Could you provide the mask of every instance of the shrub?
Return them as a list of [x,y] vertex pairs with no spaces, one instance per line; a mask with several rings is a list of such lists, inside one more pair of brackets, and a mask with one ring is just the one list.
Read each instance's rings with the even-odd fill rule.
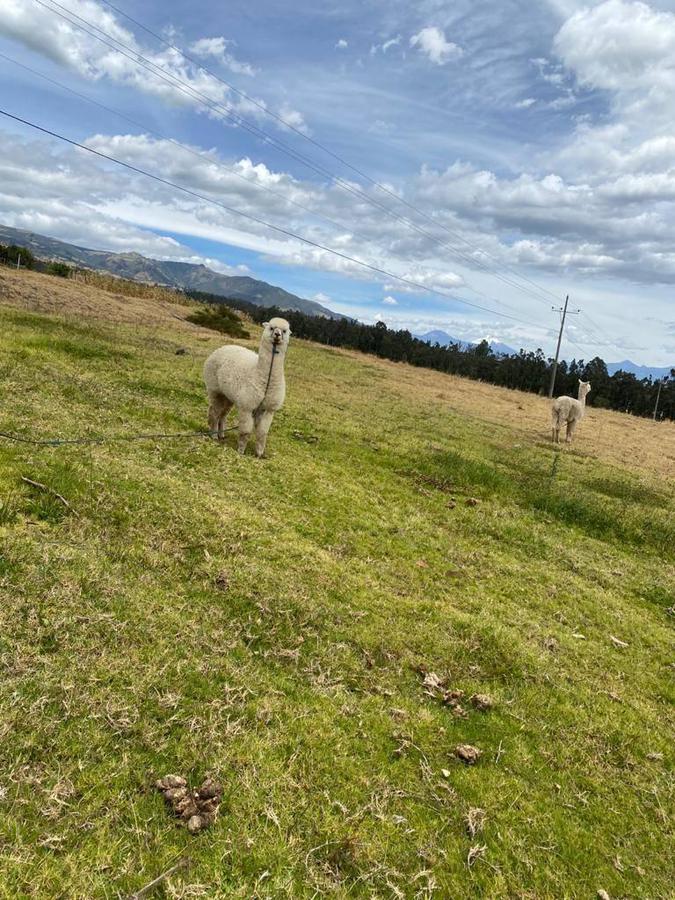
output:
[[46,271],[49,274],[59,277],[68,278],[72,270],[71,267],[64,263],[60,262],[52,262],[48,264]]
[[249,338],[249,332],[245,329],[239,316],[232,310],[223,304],[218,304],[199,308],[188,317],[188,321],[216,331],[224,333],[234,337]]

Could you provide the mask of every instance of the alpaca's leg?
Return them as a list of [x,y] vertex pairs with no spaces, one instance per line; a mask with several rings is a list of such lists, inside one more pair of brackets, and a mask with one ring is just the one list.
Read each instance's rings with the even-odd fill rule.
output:
[[571,443],[573,438],[574,433],[577,423],[577,419],[572,419],[567,422],[567,426],[566,443]]
[[558,415],[554,412],[552,416],[552,439],[553,443],[559,443],[560,421]]
[[224,398],[223,408],[218,419],[217,428],[218,433],[217,437],[219,441],[223,441],[224,439],[225,420],[234,403],[232,403],[228,398]]
[[220,428],[220,420],[224,410],[229,402],[222,393],[213,393],[209,395],[208,422],[208,428],[211,433],[219,432]]
[[246,411],[239,409],[239,420],[238,427],[239,431],[238,444],[238,449],[241,454],[245,453],[246,447],[249,439],[254,428],[254,419],[252,411]]
[[274,412],[264,411],[257,416],[255,421],[256,441],[256,455],[259,459],[264,456],[266,444],[267,436],[273,420]]

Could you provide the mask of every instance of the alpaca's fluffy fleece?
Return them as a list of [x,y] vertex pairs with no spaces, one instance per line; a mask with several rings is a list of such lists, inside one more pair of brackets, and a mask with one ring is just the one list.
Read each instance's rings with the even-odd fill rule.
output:
[[591,383],[579,380],[578,400],[568,396],[561,396],[554,401],[552,407],[552,438],[555,443],[559,443],[559,433],[562,426],[566,425],[566,442],[571,443],[577,424],[584,417],[586,396],[591,390]]
[[206,361],[204,368],[204,379],[209,401],[208,421],[210,430],[217,433],[218,440],[223,438],[225,417],[233,405],[237,407],[239,418],[239,452],[244,453],[252,431],[256,431],[256,455],[261,458],[264,454],[267,436],[275,412],[283,406],[285,395],[284,360],[290,337],[289,323],[283,318],[275,318],[264,324],[258,353],[236,345],[225,346],[215,350]]

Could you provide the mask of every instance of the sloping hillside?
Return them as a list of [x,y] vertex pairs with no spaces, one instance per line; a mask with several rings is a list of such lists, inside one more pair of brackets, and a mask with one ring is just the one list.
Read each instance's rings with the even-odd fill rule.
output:
[[[39,447],[0,440],[0,837],[0,897],[125,897],[187,859],[156,891],[155,897],[557,897],[670,897],[669,773],[672,765],[672,621],[675,575],[675,428],[595,410],[581,425],[574,449],[555,452],[547,442],[547,404],[538,398],[295,341],[288,355],[289,397],[269,436],[269,460],[260,461],[203,438]],[[37,274],[0,272],[0,363],[4,388],[0,431],[45,437],[190,431],[205,426],[201,362],[223,338],[182,321],[188,310],[168,303],[117,296]],[[153,782],[167,773],[180,773],[197,785],[209,773],[225,787],[219,818],[210,829],[194,837],[172,819]],[[462,744],[482,751],[474,766],[455,755]]]
[[242,300],[261,306],[275,305],[283,309],[297,310],[312,315],[321,315],[333,318],[343,318],[317,302],[298,297],[282,288],[248,276],[231,276],[217,272],[204,265],[148,258],[134,252],[120,253],[84,248],[42,235],[0,225],[0,241],[19,244],[28,247],[36,256],[94,269],[140,282],[161,284],[188,290],[194,290]]

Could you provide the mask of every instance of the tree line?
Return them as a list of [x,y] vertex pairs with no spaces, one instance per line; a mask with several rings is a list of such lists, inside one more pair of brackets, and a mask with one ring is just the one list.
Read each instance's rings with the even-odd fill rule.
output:
[[[224,304],[244,312],[258,324],[275,316],[282,316],[288,320],[295,336],[331,346],[349,348],[390,360],[433,369],[514,389],[543,394],[547,392],[553,362],[541,349],[509,355],[495,354],[485,340],[472,347],[453,344],[447,347],[429,344],[415,337],[407,330],[392,330],[381,322],[371,326],[348,318],[332,319],[274,307],[260,307],[246,301],[197,291],[187,291],[186,295],[197,301],[209,304]],[[579,379],[592,382],[592,390],[587,401],[589,405],[644,416],[653,415],[659,383],[650,378],[638,379],[634,374],[620,371],[610,376],[605,362],[598,356],[589,361],[573,359],[570,363],[563,361],[558,365],[555,394],[576,396]],[[659,401],[659,418],[675,420],[675,368],[662,383]]]

